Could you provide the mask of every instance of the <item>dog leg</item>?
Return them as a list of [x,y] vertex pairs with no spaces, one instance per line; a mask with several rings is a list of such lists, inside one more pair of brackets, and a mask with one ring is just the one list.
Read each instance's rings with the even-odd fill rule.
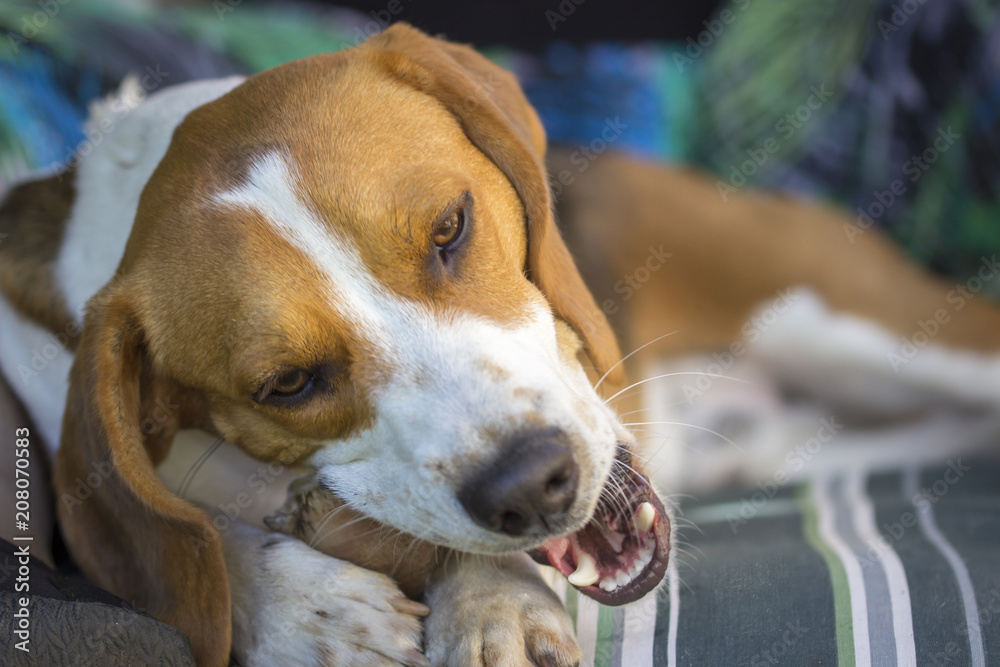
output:
[[431,612],[425,622],[427,655],[433,665],[492,667],[531,665],[569,667],[580,663],[581,653],[575,638],[570,618],[557,596],[543,581],[534,563],[524,554],[489,556],[454,553],[435,573],[426,596]]
[[425,606],[407,599],[392,580],[383,575],[321,553],[298,540],[281,534],[265,532],[235,520],[222,534],[232,602],[233,636],[233,656],[245,667],[281,664],[286,666],[429,665],[421,651],[421,617],[429,613]]

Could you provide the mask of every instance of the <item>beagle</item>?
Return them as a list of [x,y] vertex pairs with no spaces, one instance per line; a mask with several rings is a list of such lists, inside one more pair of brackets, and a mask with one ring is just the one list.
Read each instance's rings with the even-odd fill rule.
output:
[[[580,656],[568,617],[523,553],[552,565],[585,594],[608,605],[629,602],[653,590],[664,576],[671,546],[671,518],[633,454],[635,440],[591,384],[586,365],[612,383],[622,382],[621,356],[609,323],[586,288],[554,223],[545,168],[545,132],[513,77],[471,50],[398,24],[354,49],[293,62],[257,75],[183,85],[158,92],[131,109],[73,170],[17,185],[0,208],[0,290],[0,366],[53,452],[60,527],[75,560],[94,582],[188,634],[198,665],[226,665],[232,654],[242,665],[370,664],[375,661],[464,664],[575,664]],[[161,472],[173,446],[218,437],[240,449],[234,456],[270,465],[276,473],[244,482],[276,487],[280,472],[308,468],[318,488],[359,517],[428,546],[426,576],[406,589],[422,591],[430,612],[421,644],[423,604],[406,599],[397,580],[244,520],[225,522],[178,494],[177,478]],[[100,106],[90,121],[101,128]]]

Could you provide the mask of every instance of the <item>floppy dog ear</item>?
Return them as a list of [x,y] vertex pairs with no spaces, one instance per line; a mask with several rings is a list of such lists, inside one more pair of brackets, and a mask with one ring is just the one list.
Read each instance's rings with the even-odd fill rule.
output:
[[[398,23],[364,43],[374,59],[403,82],[440,100],[459,121],[471,142],[497,165],[514,186],[524,206],[528,224],[528,275],[547,297],[555,313],[570,324],[582,338],[587,352],[601,373],[613,368],[621,358],[617,343],[604,313],[597,307],[555,225],[544,162],[546,144],[544,130],[537,115],[526,99],[514,76],[468,47],[432,38],[405,24]],[[624,375],[619,365],[608,379],[619,383]]]
[[208,517],[192,505],[173,495],[156,475],[155,467],[165,456],[180,420],[164,382],[158,380],[145,349],[144,332],[126,295],[110,286],[92,300],[70,375],[70,385],[55,478],[61,529],[76,561],[95,583],[187,634],[199,665],[226,665],[230,643],[230,596],[219,536]]

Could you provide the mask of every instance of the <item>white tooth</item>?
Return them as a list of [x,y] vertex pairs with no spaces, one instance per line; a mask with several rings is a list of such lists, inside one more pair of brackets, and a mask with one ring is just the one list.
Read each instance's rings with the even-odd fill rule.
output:
[[600,578],[594,559],[588,554],[582,551],[577,555],[578,563],[577,569],[570,575],[567,578],[570,584],[579,587],[583,587],[590,586],[596,583]]
[[613,579],[609,577],[601,581],[599,585],[601,589],[607,592],[611,592],[617,588],[617,584]]
[[615,582],[618,586],[622,586],[628,583],[632,579],[628,572],[623,571],[619,571],[615,578]]
[[655,508],[648,502],[643,502],[637,509],[635,516],[635,524],[639,531],[643,533],[650,531],[652,527],[657,514]]
[[640,574],[645,568],[648,562],[644,563],[641,559],[634,562],[630,572],[632,578],[634,578]]
[[638,555],[640,561],[645,562],[643,563],[648,564],[652,558],[653,548],[647,546],[640,551]]

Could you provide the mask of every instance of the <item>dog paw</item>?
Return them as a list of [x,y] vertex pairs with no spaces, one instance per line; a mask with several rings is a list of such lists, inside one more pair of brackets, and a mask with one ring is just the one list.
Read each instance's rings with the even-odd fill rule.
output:
[[427,600],[432,612],[425,622],[426,652],[433,665],[492,667],[535,665],[547,667],[570,667],[579,663],[581,654],[573,632],[571,621],[559,599],[540,577],[535,565],[523,554],[491,557],[462,554],[450,566],[442,569],[428,591]]
[[238,541],[238,551],[227,546],[227,562],[230,572],[233,624],[233,654],[243,667],[271,665],[345,666],[362,665],[430,665],[420,650],[422,634],[421,617],[428,615],[428,608],[405,597],[393,580],[383,575],[323,554],[294,538],[235,525],[230,527],[244,533]]

